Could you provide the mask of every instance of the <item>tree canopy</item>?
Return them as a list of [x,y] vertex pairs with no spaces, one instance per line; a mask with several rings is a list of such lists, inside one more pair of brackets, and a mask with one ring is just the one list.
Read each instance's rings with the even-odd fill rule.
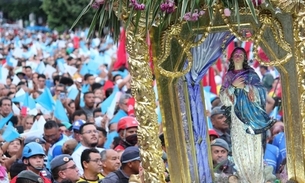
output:
[[[42,7],[45,12],[47,15],[47,23],[50,28],[55,29],[60,32],[64,31],[70,28],[76,19],[83,9],[88,3],[90,1],[86,0],[43,0]],[[76,27],[89,27],[91,21],[93,16],[93,11],[91,8],[88,13],[84,16],[81,19],[78,23]]]
[[8,19],[14,20],[21,19],[27,19],[29,18],[29,14],[33,13],[39,16],[44,17],[46,16],[44,12],[41,7],[42,3],[42,1],[40,0],[1,0],[0,3],[0,11],[7,15]]

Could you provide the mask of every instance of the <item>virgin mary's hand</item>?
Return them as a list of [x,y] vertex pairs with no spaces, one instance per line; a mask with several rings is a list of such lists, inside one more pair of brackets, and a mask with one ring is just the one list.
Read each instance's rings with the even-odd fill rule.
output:
[[232,85],[237,88],[242,88],[240,89],[244,88],[245,84],[244,83],[244,78],[243,77],[239,77],[237,78],[233,81]]

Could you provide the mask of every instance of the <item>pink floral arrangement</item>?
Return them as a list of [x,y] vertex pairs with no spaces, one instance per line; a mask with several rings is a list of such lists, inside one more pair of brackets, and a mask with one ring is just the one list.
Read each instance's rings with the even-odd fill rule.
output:
[[197,21],[199,18],[200,17],[204,15],[205,13],[206,12],[202,10],[200,11],[197,9],[195,9],[193,13],[191,12],[186,13],[183,18],[185,19],[183,20],[190,21]]
[[168,13],[173,13],[175,10],[175,2],[172,0],[167,0],[163,3],[161,3],[160,7],[161,11]]
[[99,9],[100,7],[101,4],[102,6],[105,2],[105,0],[96,0],[92,3],[91,7],[94,9]]
[[145,4],[143,3],[141,4],[136,1],[138,0],[130,0],[130,6],[133,6],[135,10],[145,10]]

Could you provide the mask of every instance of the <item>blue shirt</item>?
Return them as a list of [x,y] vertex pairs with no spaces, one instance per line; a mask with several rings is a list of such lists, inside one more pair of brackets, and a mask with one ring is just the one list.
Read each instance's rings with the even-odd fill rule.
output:
[[281,162],[280,161],[280,157],[279,148],[271,144],[267,144],[266,147],[265,153],[264,155],[264,159],[265,161],[268,165],[273,167],[273,173],[275,176],[275,174],[279,167]]
[[52,145],[53,146],[49,148],[48,153],[47,169],[50,170],[50,163],[53,158],[54,158],[53,153],[56,154],[58,154],[57,150],[54,151],[55,147],[60,146],[62,146],[64,143],[65,142],[68,140],[68,137],[64,135],[61,135],[58,141]]

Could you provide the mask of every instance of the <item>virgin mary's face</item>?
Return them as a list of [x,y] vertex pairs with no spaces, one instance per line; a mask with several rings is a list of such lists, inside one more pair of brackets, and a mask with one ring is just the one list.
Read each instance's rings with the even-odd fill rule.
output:
[[236,50],[233,54],[232,59],[233,57],[233,61],[236,66],[236,64],[240,65],[241,63],[241,66],[244,60],[244,52],[241,50]]

